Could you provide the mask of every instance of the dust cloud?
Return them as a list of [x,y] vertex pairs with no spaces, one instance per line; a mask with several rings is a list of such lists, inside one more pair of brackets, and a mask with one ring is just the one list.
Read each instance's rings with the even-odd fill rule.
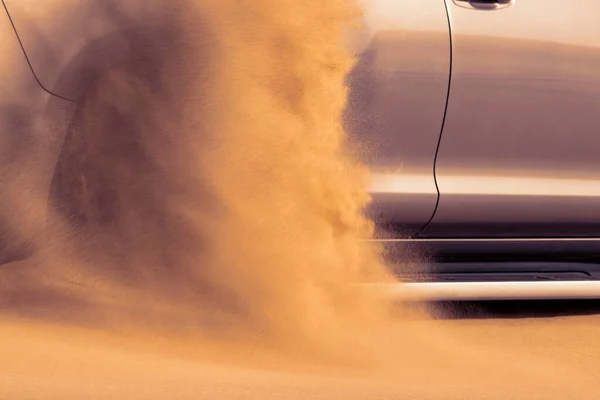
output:
[[[120,6],[107,0],[100,13],[122,28],[118,41],[127,43],[127,56],[86,80],[69,123],[51,182],[48,213],[35,235],[35,256],[3,267],[0,281],[2,300],[0,394],[6,398],[397,398],[548,398],[560,388],[567,397],[591,381],[586,376],[580,379],[562,367],[548,368],[534,355],[506,353],[503,347],[491,347],[461,326],[429,319],[424,312],[384,303],[355,284],[391,279],[375,245],[366,243],[374,227],[362,213],[368,202],[368,169],[356,161],[340,122],[348,93],[344,80],[355,59],[342,48],[345,32],[360,21],[360,10],[351,0],[307,1],[276,0],[207,0],[192,2],[127,2]],[[42,194],[15,186],[11,208],[28,203],[36,210],[45,208]]]
[[374,227],[362,213],[369,201],[367,168],[354,161],[340,122],[347,93],[344,80],[354,61],[343,49],[344,34],[360,16],[358,7],[346,0],[320,3],[211,1],[155,3],[143,10],[144,26],[135,26],[141,18],[107,1],[103,11],[114,24],[123,26],[120,41],[128,43],[128,55],[86,80],[67,130],[50,187],[50,210],[34,268],[9,267],[18,273],[5,279],[12,311],[104,326],[141,325],[171,334],[197,331],[210,337],[264,341],[291,349],[346,343],[382,314],[385,306],[356,285],[367,280],[390,279],[375,245],[366,243]]

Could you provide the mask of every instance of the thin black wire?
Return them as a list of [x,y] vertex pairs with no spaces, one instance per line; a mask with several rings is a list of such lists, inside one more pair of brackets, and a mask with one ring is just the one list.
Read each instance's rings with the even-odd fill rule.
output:
[[4,0],[1,0],[3,6],[10,22],[19,44],[23,54],[29,67],[29,68],[38,84],[42,89],[51,95],[66,101],[70,102],[75,103],[75,101],[64,97],[57,94],[47,89],[41,82],[37,76],[31,63],[18,32],[8,9],[6,5]]
[[450,94],[452,79],[453,51],[452,33],[450,17],[448,7],[446,1],[443,0],[446,13],[449,32],[449,43],[450,47],[449,58],[449,74],[447,92],[447,96],[440,133],[434,157],[433,172],[434,181],[437,194],[436,203],[434,209],[430,218],[417,232],[414,236],[416,239],[420,235],[425,228],[427,228],[434,218],[439,207],[441,195],[437,178],[437,162],[443,133],[447,114]]

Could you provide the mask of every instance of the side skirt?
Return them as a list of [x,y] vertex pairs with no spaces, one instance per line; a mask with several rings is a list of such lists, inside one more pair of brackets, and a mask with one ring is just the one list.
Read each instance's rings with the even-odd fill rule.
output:
[[398,278],[399,283],[374,285],[381,293],[398,299],[433,300],[491,300],[600,298],[600,239],[591,238],[579,239],[394,239],[373,241],[383,246],[388,264]]

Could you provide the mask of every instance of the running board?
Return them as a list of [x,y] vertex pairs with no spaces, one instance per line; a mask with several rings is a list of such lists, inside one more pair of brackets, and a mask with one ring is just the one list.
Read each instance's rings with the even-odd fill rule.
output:
[[600,299],[600,280],[595,281],[580,281],[504,282],[419,282],[370,284],[368,288],[384,298],[394,301],[476,301],[499,300],[553,300]]

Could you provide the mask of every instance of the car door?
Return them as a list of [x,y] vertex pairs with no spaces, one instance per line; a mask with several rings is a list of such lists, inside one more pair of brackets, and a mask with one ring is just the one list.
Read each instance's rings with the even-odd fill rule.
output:
[[434,237],[600,237],[600,2],[595,0],[568,2],[557,0],[516,0],[480,1],[446,0],[451,25],[452,45],[452,73],[447,114],[436,164],[436,176],[441,194],[437,215],[422,234]]
[[450,40],[448,22],[443,0],[361,0],[361,5],[364,11],[362,28],[351,41],[353,50],[357,55],[357,64],[348,77],[349,101],[344,120],[346,129],[359,147],[358,152],[372,169],[373,179],[370,191],[373,200],[371,210],[372,215],[383,229],[380,233],[402,236],[414,234],[431,218],[438,197],[433,174],[435,152],[441,130],[448,89],[450,62]]

